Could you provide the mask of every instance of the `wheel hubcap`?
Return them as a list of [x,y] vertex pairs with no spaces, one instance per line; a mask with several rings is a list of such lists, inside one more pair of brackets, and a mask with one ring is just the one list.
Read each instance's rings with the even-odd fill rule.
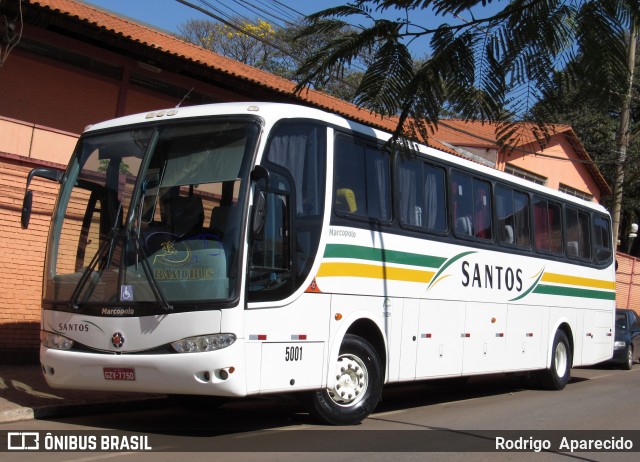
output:
[[358,403],[365,396],[369,381],[368,373],[363,361],[355,355],[345,354],[339,356],[336,364],[334,388],[328,390],[329,397],[337,404],[343,406],[352,406]]
[[566,346],[564,343],[558,343],[555,353],[555,366],[556,372],[559,377],[563,377],[567,371],[568,363],[568,354]]

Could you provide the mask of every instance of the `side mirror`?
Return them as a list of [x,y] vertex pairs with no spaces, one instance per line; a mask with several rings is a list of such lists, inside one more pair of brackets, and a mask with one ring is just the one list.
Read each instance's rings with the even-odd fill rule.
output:
[[254,196],[254,202],[252,212],[252,235],[254,239],[261,239],[264,234],[265,225],[267,213],[267,193],[269,185],[269,172],[264,166],[257,165],[251,173],[251,180],[257,184],[260,180],[265,182],[264,188],[256,188],[256,192]]
[[21,225],[23,229],[27,229],[29,224],[32,209],[33,193],[31,190],[27,190],[24,197],[23,202],[21,216]]
[[31,182],[34,176],[40,177],[61,183],[64,173],[63,171],[50,168],[35,168],[29,172],[26,183],[26,190],[23,202],[21,217],[21,225],[23,229],[27,229],[29,225],[32,210],[33,196],[33,192],[29,188]]

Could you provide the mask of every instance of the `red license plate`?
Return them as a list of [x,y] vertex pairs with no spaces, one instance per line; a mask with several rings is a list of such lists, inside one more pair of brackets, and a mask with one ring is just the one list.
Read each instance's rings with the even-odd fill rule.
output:
[[104,379],[107,380],[130,381],[136,380],[135,375],[135,369],[131,368],[118,368],[104,367],[103,370]]

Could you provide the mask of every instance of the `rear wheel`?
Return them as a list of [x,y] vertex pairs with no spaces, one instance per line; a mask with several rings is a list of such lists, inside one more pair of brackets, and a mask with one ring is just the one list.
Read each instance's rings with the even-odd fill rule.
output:
[[543,388],[554,390],[562,390],[570,380],[570,370],[572,366],[572,355],[569,341],[564,331],[558,330],[555,336],[552,349],[551,364],[550,368],[545,370],[539,371],[539,375],[540,383]]
[[382,364],[378,353],[369,342],[358,336],[347,334],[343,340],[337,360],[330,368],[330,373],[335,374],[335,381],[333,387],[314,392],[309,397],[309,410],[316,418],[333,425],[351,425],[359,423],[374,411],[381,397],[383,382]]

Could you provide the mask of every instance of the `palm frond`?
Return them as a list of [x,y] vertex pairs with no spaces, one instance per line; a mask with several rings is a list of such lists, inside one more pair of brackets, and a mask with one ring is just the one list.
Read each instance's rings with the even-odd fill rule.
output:
[[406,46],[398,41],[396,37],[390,35],[378,49],[372,62],[363,76],[359,87],[356,91],[355,103],[385,116],[395,115],[398,111],[398,102],[401,98],[413,76],[413,61],[410,53]]

